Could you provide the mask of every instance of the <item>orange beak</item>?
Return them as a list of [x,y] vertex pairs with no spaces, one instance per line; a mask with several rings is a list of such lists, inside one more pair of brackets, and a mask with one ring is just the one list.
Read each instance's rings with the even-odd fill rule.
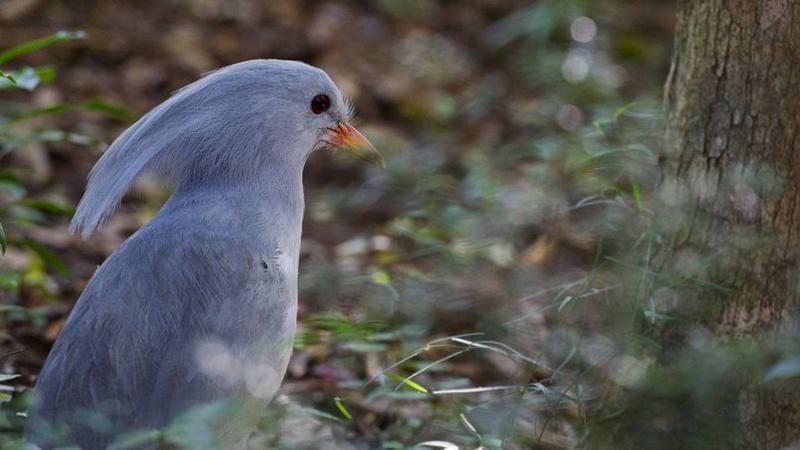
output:
[[385,164],[380,154],[374,146],[354,127],[347,123],[337,122],[336,126],[329,128],[323,137],[322,140],[334,148],[346,150],[358,158],[373,162],[379,162],[385,169]]

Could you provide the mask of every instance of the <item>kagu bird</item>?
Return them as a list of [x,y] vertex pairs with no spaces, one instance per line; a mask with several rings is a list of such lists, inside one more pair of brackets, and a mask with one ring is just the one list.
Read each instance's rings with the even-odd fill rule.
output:
[[75,444],[85,449],[105,449],[121,432],[161,429],[186,412],[212,403],[228,408],[210,427],[211,448],[243,448],[260,415],[280,385],[291,353],[296,324],[298,261],[304,203],[302,170],[309,155],[321,148],[344,148],[362,157],[377,158],[375,149],[349,122],[351,110],[337,87],[322,70],[296,61],[252,60],[220,69],[189,85],[142,117],[113,143],[93,169],[71,226],[86,239],[107,220],[131,184],[142,171],[156,172],[174,182],[174,193],[154,218],[119,247],[97,270],[73,309],[38,378],[26,432],[26,440],[41,449]]

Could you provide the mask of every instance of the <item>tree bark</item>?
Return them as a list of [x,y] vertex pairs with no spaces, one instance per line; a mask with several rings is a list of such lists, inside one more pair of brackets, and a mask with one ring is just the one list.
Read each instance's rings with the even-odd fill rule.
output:
[[[722,255],[716,274],[728,291],[716,298],[718,307],[709,324],[720,341],[730,342],[741,339],[765,339],[794,325],[800,303],[800,138],[800,0],[681,0],[679,6],[673,62],[666,87],[667,126],[663,161],[667,169],[663,194],[689,204],[695,217],[702,217],[676,242],[676,254],[689,248],[707,255]],[[750,449],[779,449],[800,443],[800,390],[796,382],[773,385],[754,382],[752,388],[738,393],[739,446]]]

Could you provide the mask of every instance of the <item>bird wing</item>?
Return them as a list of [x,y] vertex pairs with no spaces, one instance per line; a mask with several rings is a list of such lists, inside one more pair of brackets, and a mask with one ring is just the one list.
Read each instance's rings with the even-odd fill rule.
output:
[[[227,230],[216,231],[210,227],[198,227],[180,219],[146,227],[131,238],[100,267],[79,299],[47,360],[38,380],[31,420],[52,424],[62,421],[77,431],[68,432],[68,439],[89,449],[105,439],[108,431],[161,427],[191,406],[241,396],[250,367],[283,365],[285,370],[285,362],[257,361],[255,365],[251,359],[289,357],[285,349],[272,353],[260,351],[258,347],[285,334],[286,322],[294,320],[291,297],[297,293],[281,276],[266,272],[261,262],[264,257],[253,245]],[[80,414],[80,409],[87,409],[97,431],[83,425],[87,414]],[[35,439],[38,432],[28,429]]]

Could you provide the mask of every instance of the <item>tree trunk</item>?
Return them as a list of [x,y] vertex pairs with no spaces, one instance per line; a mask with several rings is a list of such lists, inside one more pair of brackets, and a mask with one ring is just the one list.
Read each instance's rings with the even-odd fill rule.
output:
[[[664,158],[667,169],[666,192],[680,192],[694,211],[693,216],[707,219],[698,221],[676,247],[678,253],[686,244],[703,252],[725,256],[718,274],[724,274],[727,293],[720,296],[711,327],[720,341],[731,342],[742,339],[766,340],[791,326],[800,304],[800,267],[797,263],[800,247],[800,119],[800,0],[681,0],[679,6],[673,62],[665,92],[668,111]],[[743,449],[779,449],[800,442],[800,393],[795,378],[793,383],[761,384],[755,379],[751,389],[737,393],[740,437],[735,438]]]

